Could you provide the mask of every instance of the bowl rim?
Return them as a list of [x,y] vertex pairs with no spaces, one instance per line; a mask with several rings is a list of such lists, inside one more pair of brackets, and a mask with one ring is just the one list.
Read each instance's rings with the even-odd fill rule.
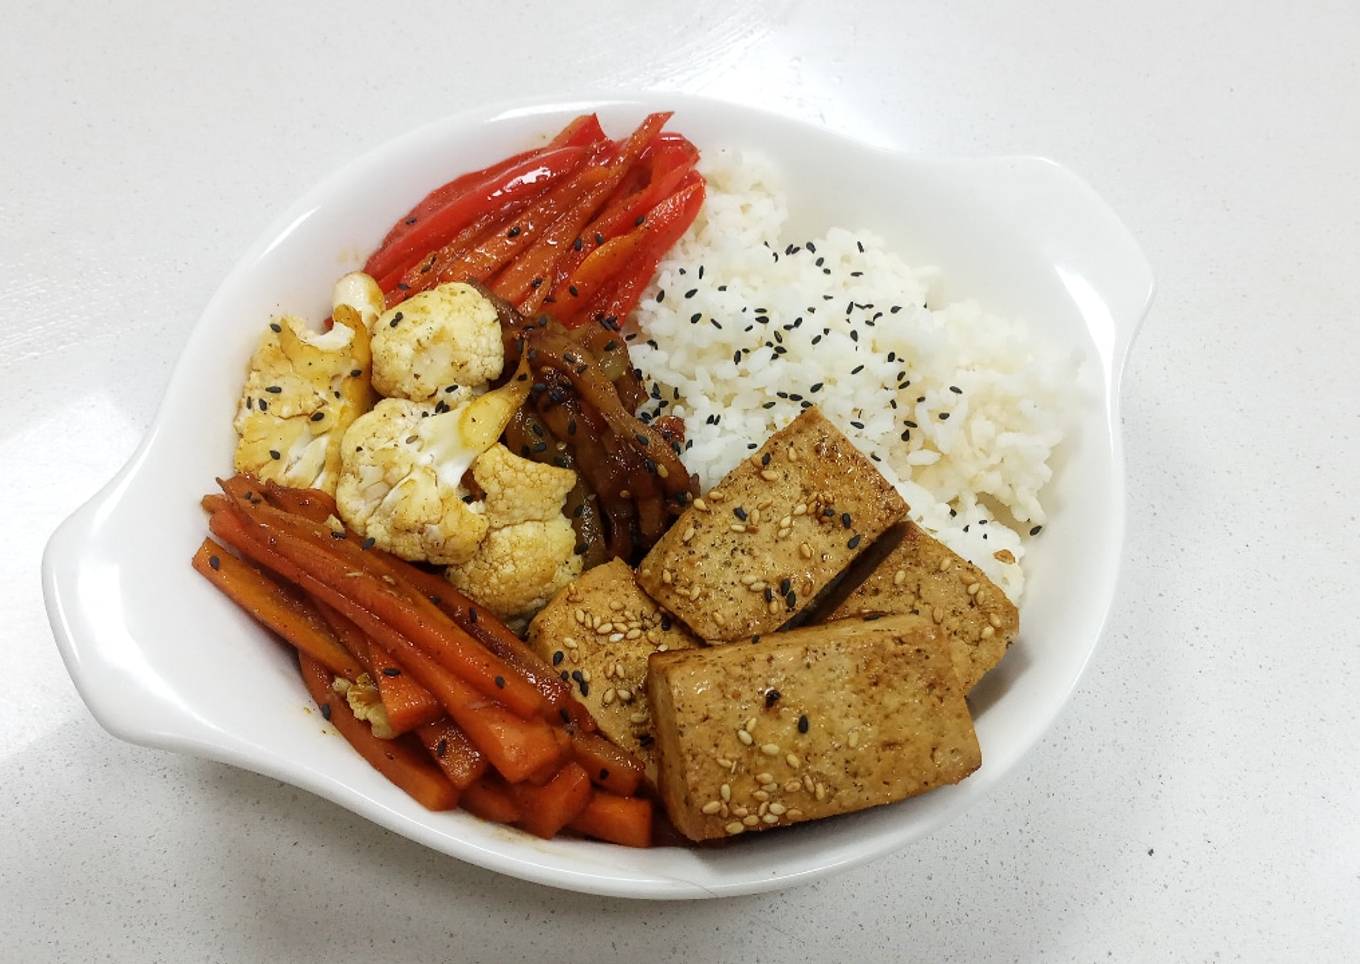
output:
[[1119,338],[1109,362],[1102,408],[1108,421],[1115,562],[1097,632],[1065,691],[1042,711],[1045,718],[1023,742],[1009,766],[986,781],[993,786],[1006,778],[1061,716],[1106,632],[1122,561],[1126,522],[1125,466],[1120,418],[1122,376],[1132,347],[1156,291],[1151,268],[1128,228],[1086,182],[1055,161],[1034,155],[976,157],[923,155],[880,143],[767,108],[706,96],[660,91],[507,100],[470,108],[422,124],[382,143],[334,169],[302,193],[260,231],[221,282],[190,329],[151,423],[138,447],[114,477],[59,525],[47,543],[42,560],[42,591],[57,647],[79,694],[101,726],[120,739],[143,746],[186,753],[267,775],[325,797],[401,835],[489,870],[541,884],[601,895],[659,899],[708,897],[766,892],[816,880],[884,856],[952,819],[985,794],[975,794],[944,810],[919,817],[902,837],[859,849],[854,855],[779,874],[711,886],[662,874],[647,882],[609,877],[590,870],[569,870],[536,862],[525,848],[489,849],[453,835],[433,836],[422,823],[367,796],[360,789],[294,758],[238,740],[233,734],[203,728],[187,720],[155,721],[132,719],[100,688],[100,680],[84,660],[93,629],[82,624],[75,574],[84,560],[82,551],[100,518],[115,507],[135,481],[162,428],[177,385],[189,376],[188,348],[215,309],[248,277],[258,261],[303,216],[347,178],[386,155],[397,154],[435,131],[468,130],[505,118],[529,115],[555,116],[570,111],[628,107],[720,111],[757,114],[776,122],[896,157],[945,164],[1023,164],[1048,166],[1065,175],[1123,234],[1133,261],[1127,270],[1141,279],[1140,303],[1126,306],[1118,321]]

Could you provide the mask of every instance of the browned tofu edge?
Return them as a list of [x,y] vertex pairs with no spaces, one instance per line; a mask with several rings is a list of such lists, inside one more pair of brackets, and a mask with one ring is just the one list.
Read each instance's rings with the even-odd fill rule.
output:
[[759,450],[738,464],[706,497],[697,500],[658,542],[639,566],[637,578],[644,590],[683,621],[701,638],[711,642],[740,640],[776,630],[807,607],[821,590],[907,511],[904,501],[873,463],[813,407],[773,434]]
[[907,522],[886,534],[880,542],[896,537],[896,544],[856,586],[827,603],[815,616],[822,622],[868,615],[916,614],[930,619],[940,627],[949,643],[955,669],[966,692],[972,689],[1003,657],[1019,631],[1019,608],[978,568],[913,523]]
[[[579,679],[572,679],[577,698],[587,707],[603,735],[641,759],[652,781],[656,774],[651,718],[644,690],[648,658],[653,652],[692,647],[697,643],[680,623],[662,612],[636,584],[631,567],[617,559],[588,571],[564,589],[530,622],[527,643],[559,672],[585,674]],[[597,631],[605,618],[610,624],[607,634]],[[616,601],[622,606],[622,611],[610,607]]]
[[[928,621],[908,616],[873,620],[852,620],[769,635],[757,643],[652,655],[646,684],[657,739],[659,795],[673,824],[687,839],[702,841],[820,818],[887,803],[965,778],[981,764],[981,755],[967,705],[942,640]],[[903,724],[915,712],[930,714],[919,731],[887,734],[894,739],[880,743],[878,732],[857,746],[854,729],[841,733],[835,713],[814,710],[815,723],[792,707],[771,718],[766,686],[735,692],[741,674],[733,668],[756,663],[764,653],[807,660],[813,674],[827,663],[819,648],[838,657],[861,651],[866,668],[880,664],[858,687],[866,704],[897,689],[897,715],[881,722]],[[691,671],[712,672],[714,703],[683,720],[675,702],[676,676]],[[780,676],[780,701],[802,699],[803,687]],[[837,784],[848,779],[857,792],[838,797]],[[819,697],[839,702],[843,694],[830,690]],[[850,764],[871,754],[868,770]],[[753,734],[750,741],[736,739],[740,728]],[[779,807],[772,820],[761,806]],[[712,776],[697,780],[696,766]],[[808,692],[816,692],[822,681],[814,680]]]

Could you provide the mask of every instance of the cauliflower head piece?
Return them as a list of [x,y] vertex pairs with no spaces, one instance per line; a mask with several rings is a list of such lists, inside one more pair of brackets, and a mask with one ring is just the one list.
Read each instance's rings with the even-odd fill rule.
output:
[[473,478],[484,493],[485,514],[490,527],[499,528],[529,521],[548,521],[562,514],[564,501],[576,482],[576,473],[572,470],[532,461],[515,455],[504,445],[496,444],[479,456],[472,466]]
[[471,558],[490,529],[483,504],[477,503],[462,485],[463,476],[480,454],[493,446],[530,389],[527,372],[522,371],[500,388],[473,398],[466,388],[445,397],[454,399],[452,408],[444,412],[445,399],[437,405],[403,399],[385,399],[349,427],[342,442],[340,479],[335,492],[340,516],[355,532],[407,560],[446,564],[461,563]]
[[450,582],[504,619],[514,620],[531,615],[582,571],[582,559],[576,552],[576,534],[563,512],[564,501],[576,482],[576,472],[518,457],[498,443],[473,462],[472,477],[484,493],[483,510],[489,529],[469,561],[448,568],[446,575]]
[[381,315],[373,326],[373,384],[381,395],[426,402],[451,386],[478,388],[500,377],[504,364],[504,350],[500,325],[494,305],[480,291],[464,283],[448,283],[414,295]]
[[582,558],[575,552],[576,535],[568,519],[560,514],[547,521],[527,521],[491,529],[468,562],[447,568],[446,577],[454,586],[507,621],[525,618],[538,611],[559,591],[582,573]]
[[332,686],[333,691],[345,698],[352,712],[359,720],[369,723],[373,735],[380,739],[394,739],[397,734],[391,725],[385,706],[382,702],[378,688],[368,673],[361,673],[353,682],[343,677],[335,677]]
[[341,439],[354,420],[371,406],[369,333],[364,325],[336,323],[329,332],[314,332],[298,317],[286,316],[271,323],[254,351],[233,423],[238,439],[234,456],[235,470],[295,488],[316,488],[334,494],[340,469]]

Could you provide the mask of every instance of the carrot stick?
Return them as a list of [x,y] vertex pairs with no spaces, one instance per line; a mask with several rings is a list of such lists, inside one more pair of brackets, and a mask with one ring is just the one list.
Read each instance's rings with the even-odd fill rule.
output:
[[230,501],[223,495],[219,493],[210,493],[203,496],[200,502],[201,507],[210,515],[216,512],[225,510],[230,508]]
[[377,685],[390,728],[399,735],[410,731],[440,718],[445,712],[438,700],[418,683],[403,672],[381,647],[371,646],[369,640],[354,623],[320,600],[313,600],[314,604],[346,649],[353,653]]
[[283,511],[298,515],[311,521],[324,524],[330,518],[337,516],[337,508],[334,498],[322,490],[289,488],[270,480],[265,484],[264,495],[269,504]]
[[526,783],[512,786],[510,792],[522,813],[520,824],[529,832],[544,838],[551,838],[584,811],[588,805],[592,794],[589,778],[583,769],[575,763],[568,763],[544,786],[536,787]]
[[626,846],[645,848],[651,846],[652,828],[652,806],[648,800],[596,792],[580,815],[569,823],[569,828],[590,837]]
[[560,757],[560,751],[549,727],[542,719],[523,720],[497,702],[487,700],[458,677],[430,658],[423,650],[359,604],[314,577],[264,543],[256,542],[236,513],[219,513],[210,520],[213,531],[225,542],[258,563],[292,581],[309,594],[331,605],[355,624],[391,656],[400,655],[400,667],[434,695],[497,769],[512,781],[524,779],[551,760]]
[[631,796],[645,778],[644,766],[634,756],[601,736],[594,734],[577,733],[572,737],[574,758],[586,771],[594,783],[613,793],[623,796]]
[[395,576],[408,582],[411,586],[538,690],[553,710],[567,712],[562,722],[571,722],[589,732],[594,732],[597,726],[585,706],[574,698],[570,684],[562,679],[541,657],[524,643],[502,622],[439,576],[424,571],[403,560],[383,554]]
[[237,512],[272,549],[318,581],[349,598],[426,651],[442,665],[482,693],[527,718],[547,712],[540,693],[508,668],[507,663],[488,652],[419,593],[409,593],[383,579],[382,563],[347,540],[335,540],[326,528],[300,518],[239,500],[235,503]]
[[421,754],[402,741],[382,740],[374,737],[369,727],[354,716],[346,701],[331,689],[331,675],[326,667],[305,654],[300,654],[300,668],[305,685],[326,718],[367,762],[423,806],[432,811],[450,810],[458,805],[458,791],[440,770]]
[[451,720],[446,718],[421,726],[418,731],[419,738],[449,780],[460,790],[465,790],[485,774],[488,766],[485,756],[475,747],[465,733]]
[[468,787],[462,794],[461,801],[464,809],[478,817],[493,822],[507,824],[517,823],[521,818],[520,808],[510,794],[504,783],[488,776]]
[[314,658],[335,673],[353,679],[363,670],[353,656],[343,648],[321,619],[285,587],[254,567],[230,554],[210,539],[205,539],[193,558],[193,567],[255,619],[279,635],[296,648]]

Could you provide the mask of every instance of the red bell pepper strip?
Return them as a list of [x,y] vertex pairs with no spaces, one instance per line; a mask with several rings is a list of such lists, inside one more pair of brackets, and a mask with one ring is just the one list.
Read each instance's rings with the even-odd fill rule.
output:
[[[620,237],[625,237],[637,227],[637,220],[675,191],[697,162],[699,155],[697,148],[680,134],[661,133],[647,150],[637,166],[641,179],[630,192],[625,190],[629,185],[626,181],[582,233],[582,245],[563,253],[555,266],[551,294],[555,317],[561,319],[570,314],[569,287],[574,284],[578,289],[595,286],[576,277],[578,269],[598,247]],[[532,314],[538,311],[548,293],[543,285],[528,294],[517,306],[522,313]],[[581,308],[589,302],[582,299]]]
[[376,251],[365,264],[365,271],[376,278],[383,278],[400,265],[416,263],[424,255],[446,243],[464,227],[481,215],[500,208],[520,198],[539,194],[550,184],[576,169],[585,160],[585,149],[568,147],[535,154],[466,190],[443,207],[429,215],[392,243]]
[[624,179],[670,117],[670,112],[649,114],[634,132],[626,139],[607,169],[609,174],[565,214],[552,224],[525,254],[508,267],[491,285],[492,291],[513,303],[520,303],[532,289],[536,278],[540,285],[550,281],[556,259],[572,245],[593,215]]
[[574,323],[599,318],[613,318],[621,323],[636,306],[648,284],[652,281],[659,263],[666,253],[680,238],[692,223],[703,203],[705,188],[703,179],[693,170],[682,183],[682,187],[647,214],[640,230],[647,231],[648,239],[633,263],[596,297],[584,312],[574,316]]
[[379,248],[384,249],[409,233],[414,227],[470,189],[484,181],[501,175],[512,167],[543,152],[566,147],[584,147],[606,139],[597,116],[593,113],[576,117],[544,147],[521,152],[479,170],[466,173],[432,191],[390,229]]
[[427,809],[435,811],[449,810],[457,806],[459,793],[445,775],[417,750],[400,740],[384,740],[374,737],[369,726],[355,717],[345,699],[331,690],[332,676],[327,668],[304,653],[299,653],[299,661],[301,674],[307,690],[326,718],[368,763]]

